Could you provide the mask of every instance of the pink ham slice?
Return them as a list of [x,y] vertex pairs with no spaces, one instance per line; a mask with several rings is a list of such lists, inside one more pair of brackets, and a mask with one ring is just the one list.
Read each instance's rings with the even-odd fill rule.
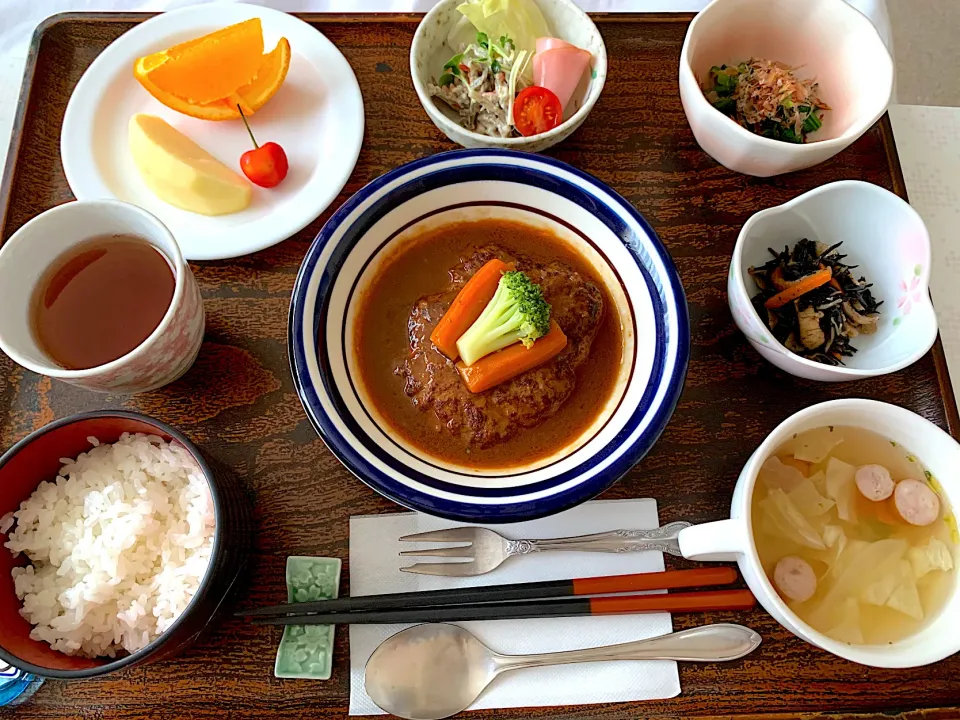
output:
[[538,54],[547,52],[549,50],[563,48],[576,48],[576,46],[557,38],[545,37],[537,38],[535,47]]
[[[556,95],[565,111],[570,100],[591,60],[591,53],[553,38],[542,38],[537,41],[538,51],[533,58],[534,84],[550,90]],[[549,42],[564,43],[560,46],[540,52],[538,47]]]

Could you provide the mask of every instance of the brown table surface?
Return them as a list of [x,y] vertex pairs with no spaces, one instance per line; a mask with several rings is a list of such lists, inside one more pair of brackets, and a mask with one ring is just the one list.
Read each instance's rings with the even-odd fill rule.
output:
[[[940,345],[908,370],[851,385],[816,384],[787,377],[759,358],[735,327],[726,304],[724,280],[739,226],[753,213],[830,181],[857,178],[905,193],[886,118],[845,152],[812,170],[767,180],[737,175],[717,165],[697,147],[683,115],[675,80],[681,42],[690,16],[600,16],[610,58],[609,81],[586,125],[549,154],[590,172],[620,192],[642,212],[672,252],[691,308],[692,355],[683,397],[659,444],[605,498],[656,497],[662,520],[708,521],[724,518],[739,470],[753,449],[776,424],[805,405],[837,397],[858,396],[898,403],[952,430],[958,417]],[[287,555],[333,555],[344,559],[344,595],[349,591],[348,518],[353,514],[394,512],[399,509],[354,478],[327,450],[306,419],[289,375],[286,347],[288,301],[302,256],[332,209],[292,239],[250,257],[192,265],[205,297],[208,333],[197,364],[182,380],[162,390],[133,397],[101,397],[31,374],[0,356],[0,442],[5,447],[51,420],[82,410],[122,407],[139,410],[175,425],[243,478],[255,500],[256,539],[249,583],[237,601],[245,606],[279,602],[285,598],[284,566]],[[960,657],[913,671],[871,669],[837,659],[791,636],[760,609],[747,613],[675,618],[678,629],[707,621],[740,621],[764,636],[762,649],[742,661],[724,665],[680,665],[682,695],[673,699],[643,703],[477,712],[477,718],[657,718],[754,716],[785,718],[853,717],[960,718]],[[277,680],[271,673],[280,629],[260,629],[227,617],[181,657],[81,683],[50,682],[11,716],[25,718],[344,718],[349,694],[347,631],[338,629],[333,679],[327,682]],[[69,94],[85,68],[105,46],[145,16],[68,15],[49,22],[39,31],[28,68],[24,113],[19,114],[3,192],[9,203],[2,239],[39,212],[71,199],[59,158],[59,129]],[[342,50],[356,72],[365,96],[366,132],[358,165],[333,208],[367,182],[405,162],[453,147],[424,115],[410,82],[407,55],[418,17],[307,17]]]

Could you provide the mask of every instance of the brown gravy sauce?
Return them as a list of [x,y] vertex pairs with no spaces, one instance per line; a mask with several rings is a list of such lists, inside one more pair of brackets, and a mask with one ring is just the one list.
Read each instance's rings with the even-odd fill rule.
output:
[[[623,345],[620,312],[602,280],[587,260],[549,231],[520,223],[500,220],[480,220],[446,225],[427,232],[386,259],[368,290],[361,296],[355,326],[357,364],[364,387],[380,415],[390,423],[390,429],[426,455],[478,469],[493,469],[527,464],[553,454],[578,438],[593,422],[613,392],[622,361]],[[448,270],[470,257],[475,249],[490,244],[543,261],[561,260],[599,287],[604,297],[604,313],[587,361],[579,370],[575,389],[558,411],[538,426],[521,430],[515,437],[487,449],[471,448],[449,434],[431,410],[421,412],[404,392],[404,380],[393,372],[410,355],[407,322],[412,306],[423,296],[450,288]]]

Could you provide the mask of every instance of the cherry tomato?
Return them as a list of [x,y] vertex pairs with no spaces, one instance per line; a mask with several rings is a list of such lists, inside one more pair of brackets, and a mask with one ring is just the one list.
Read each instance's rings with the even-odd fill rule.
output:
[[549,131],[562,123],[562,106],[556,95],[549,89],[537,86],[529,86],[519,93],[514,102],[513,116],[514,124],[520,134],[527,137]]
[[256,185],[266,188],[271,188],[277,185],[286,177],[289,167],[288,160],[284,150],[278,143],[268,142],[262,146],[258,145],[242,111],[238,105],[243,121],[254,145],[254,149],[243,153],[240,159],[240,166],[245,176]]

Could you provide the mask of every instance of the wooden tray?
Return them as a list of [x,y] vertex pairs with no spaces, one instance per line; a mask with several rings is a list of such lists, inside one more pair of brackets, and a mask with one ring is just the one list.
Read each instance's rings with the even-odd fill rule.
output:
[[[958,418],[941,345],[904,372],[848,385],[815,384],[787,377],[759,358],[735,327],[726,302],[724,281],[738,229],[751,214],[830,181],[861,179],[905,194],[887,117],[835,159],[808,171],[766,181],[730,173],[699,150],[685,121],[675,83],[680,47],[690,15],[608,16],[597,17],[610,55],[610,81],[585,126],[550,153],[608,182],[643,213],[672,252],[689,299],[693,346],[685,393],[667,430],[651,454],[603,497],[656,497],[662,520],[710,521],[724,517],[742,464],[770,430],[788,415],[814,402],[854,395],[900,404],[955,432]],[[239,474],[255,499],[257,534],[250,580],[239,601],[245,606],[280,602],[285,598],[284,566],[287,555],[327,555],[343,558],[348,579],[348,516],[355,514],[396,512],[399,508],[356,480],[327,450],[305,417],[289,376],[286,346],[288,302],[300,261],[330,210],[293,239],[253,256],[192,266],[203,291],[208,316],[206,341],[196,365],[180,382],[159,391],[129,398],[97,396],[26,372],[0,355],[0,443],[4,447],[53,419],[82,410],[122,407],[142,411],[176,426]],[[924,669],[884,671],[843,662],[791,636],[761,610],[750,613],[675,618],[678,629],[707,621],[742,621],[763,634],[764,646],[745,660],[727,665],[681,665],[682,695],[670,700],[633,704],[477,712],[475,718],[553,718],[722,717],[765,714],[810,719],[832,713],[934,718],[960,717],[960,656]],[[95,680],[75,683],[50,682],[13,716],[27,718],[344,718],[349,694],[347,630],[338,629],[334,675],[330,682],[280,681],[271,675],[280,629],[259,629],[227,616],[182,657]],[[84,70],[103,48],[148,15],[73,14],[55,17],[39,27],[32,46],[0,200],[7,211],[0,236],[4,241],[23,223],[49,207],[72,199],[60,162],[58,133],[69,95]],[[358,75],[366,106],[366,136],[358,165],[335,207],[364,184],[402,163],[453,147],[430,122],[417,101],[408,72],[408,51],[418,16],[320,16],[305,17],[341,49]]]

